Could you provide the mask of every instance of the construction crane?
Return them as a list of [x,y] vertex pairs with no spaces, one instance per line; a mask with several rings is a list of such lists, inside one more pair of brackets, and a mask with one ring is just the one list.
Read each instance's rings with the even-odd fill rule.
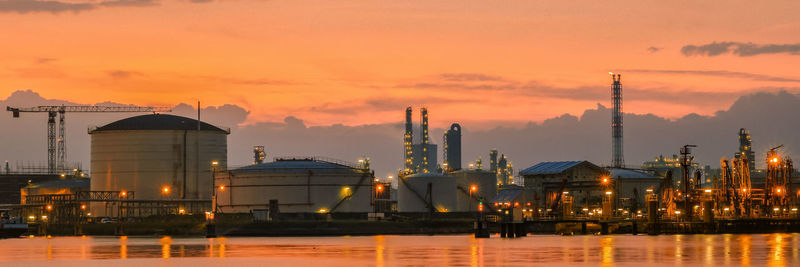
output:
[[[95,112],[169,112],[172,110],[168,107],[116,106],[70,106],[62,105],[60,106],[40,106],[25,108],[7,107],[7,111],[11,111],[14,118],[19,118],[21,112],[44,112],[48,113],[47,128],[48,171],[48,173],[54,174],[58,171],[64,170],[65,166],[66,152],[65,113],[70,112],[80,112],[84,113]],[[56,138],[56,118],[57,114],[59,118],[58,127],[58,138]]]

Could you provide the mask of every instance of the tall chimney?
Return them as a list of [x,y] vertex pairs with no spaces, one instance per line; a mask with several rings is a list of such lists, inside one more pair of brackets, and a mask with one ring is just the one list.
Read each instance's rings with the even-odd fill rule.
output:
[[613,104],[612,115],[612,166],[616,168],[620,168],[624,167],[623,150],[623,135],[622,112],[621,82],[620,84],[621,74],[615,74],[611,73],[613,82],[612,87],[612,100]]
[[422,164],[421,169],[428,173],[429,169],[429,145],[428,122],[428,114],[427,109],[423,107],[421,110],[421,127],[422,135],[421,140],[422,154],[421,156],[423,157],[421,162]]
[[414,168],[413,165],[413,151],[412,147],[413,137],[412,111],[412,107],[408,106],[406,110],[405,119],[406,120],[405,125],[404,145],[405,155],[404,154],[405,162],[405,173],[411,173]]

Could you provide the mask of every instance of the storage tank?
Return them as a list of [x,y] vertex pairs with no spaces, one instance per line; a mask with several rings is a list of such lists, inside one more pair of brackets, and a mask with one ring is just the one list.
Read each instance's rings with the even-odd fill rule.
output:
[[[211,182],[211,168],[225,168],[227,160],[227,136],[230,132],[204,122],[199,122],[199,132],[197,120],[178,116],[163,114],[151,114],[122,119],[94,129],[90,129],[91,141],[91,191],[134,191],[136,200],[181,199],[210,199],[212,187]],[[212,166],[212,162],[218,162],[217,166]]]
[[497,194],[498,189],[496,175],[492,172],[484,170],[467,170],[464,169],[448,173],[455,178],[457,185],[457,202],[456,211],[462,212],[477,211],[478,207],[478,200],[483,199],[484,204],[493,199]]
[[248,213],[252,211],[270,209],[269,200],[277,200],[280,213],[301,213],[358,212],[363,213],[372,212],[372,198],[374,173],[366,168],[342,161],[317,157],[306,158],[276,158],[275,161],[239,168],[215,174],[218,193],[217,197],[218,209],[224,213]]
[[[398,212],[429,212],[427,204],[429,200],[426,196],[430,195],[435,210],[441,212],[450,212],[456,210],[456,192],[457,188],[456,181],[454,177],[438,173],[418,173],[401,178],[398,184],[398,201],[397,208]],[[429,185],[431,190],[428,191]]]

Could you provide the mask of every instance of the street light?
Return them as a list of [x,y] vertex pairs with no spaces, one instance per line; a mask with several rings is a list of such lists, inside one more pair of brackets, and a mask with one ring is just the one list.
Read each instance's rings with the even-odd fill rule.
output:
[[477,186],[475,185],[471,185],[470,188],[469,192],[468,209],[471,213],[471,204],[472,196],[473,192],[477,192]]

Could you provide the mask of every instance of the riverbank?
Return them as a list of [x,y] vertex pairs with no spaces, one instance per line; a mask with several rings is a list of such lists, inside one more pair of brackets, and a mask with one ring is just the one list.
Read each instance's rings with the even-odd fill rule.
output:
[[[462,218],[446,218],[394,221],[369,221],[361,219],[313,220],[287,220],[260,222],[256,223],[244,216],[229,216],[220,218],[215,224],[217,236],[307,236],[380,235],[432,235],[469,234],[473,233],[473,220]],[[153,217],[133,222],[115,223],[93,223],[76,225],[72,224],[52,225],[31,225],[28,234],[37,235],[69,236],[74,235],[110,235],[155,236],[161,235],[178,236],[206,236],[206,221],[200,216],[175,216]],[[39,227],[45,227],[44,231],[40,231]]]

